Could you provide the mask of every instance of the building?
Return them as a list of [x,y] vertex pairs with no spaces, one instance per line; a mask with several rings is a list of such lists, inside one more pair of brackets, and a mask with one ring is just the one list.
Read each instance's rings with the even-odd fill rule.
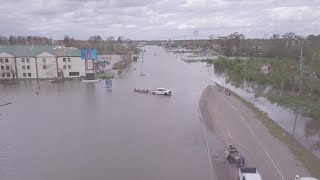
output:
[[49,45],[47,46],[0,46],[0,79],[11,79],[15,78],[20,79],[41,79],[62,77],[72,78],[85,76],[85,61],[81,59],[81,53],[80,49],[69,47]]

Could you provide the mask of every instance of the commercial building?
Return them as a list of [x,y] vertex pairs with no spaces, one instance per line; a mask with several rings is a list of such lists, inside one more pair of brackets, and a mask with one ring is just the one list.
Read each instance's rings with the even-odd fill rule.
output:
[[47,45],[49,46],[0,46],[0,79],[10,79],[14,78],[21,79],[41,79],[62,77],[80,77],[85,76],[85,61],[80,58],[81,53],[80,49],[70,47]]

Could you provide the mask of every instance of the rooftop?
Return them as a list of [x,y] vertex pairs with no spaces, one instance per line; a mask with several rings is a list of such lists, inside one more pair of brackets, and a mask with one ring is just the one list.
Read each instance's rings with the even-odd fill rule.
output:
[[52,45],[42,46],[18,46],[20,45],[12,46],[5,46],[1,45],[0,48],[0,53],[6,53],[12,55],[16,57],[33,57],[45,52],[49,53],[56,56],[81,56],[81,50],[73,47],[68,47]]

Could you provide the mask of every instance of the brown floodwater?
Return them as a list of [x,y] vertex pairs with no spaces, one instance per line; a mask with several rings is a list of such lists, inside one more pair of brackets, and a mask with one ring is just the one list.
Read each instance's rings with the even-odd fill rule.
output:
[[[212,67],[207,67],[202,63],[188,64],[180,60],[180,56],[164,52],[160,47],[148,46],[144,55],[144,63],[139,62],[135,63],[114,80],[112,91],[105,88],[104,82],[96,83],[84,83],[75,80],[62,83],[39,82],[40,90],[38,96],[35,92],[38,86],[36,81],[22,81],[14,85],[0,85],[0,103],[10,102],[13,104],[0,108],[0,180],[68,180],[72,179],[81,180],[93,179],[98,180],[164,180],[175,180],[179,179],[190,180],[206,180],[210,178],[208,157],[199,118],[198,103],[202,92],[211,81]],[[145,88],[150,89],[159,87],[171,89],[173,93],[171,97],[134,93],[132,88]],[[139,76],[142,67],[147,76]]]

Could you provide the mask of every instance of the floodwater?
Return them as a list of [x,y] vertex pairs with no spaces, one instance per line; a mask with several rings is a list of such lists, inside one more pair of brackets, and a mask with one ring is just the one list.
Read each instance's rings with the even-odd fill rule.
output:
[[[207,67],[202,63],[189,64],[181,61],[179,56],[164,52],[160,47],[145,47],[144,63],[139,62],[133,63],[131,67],[114,80],[112,91],[105,88],[104,82],[96,83],[83,83],[79,81],[67,81],[63,83],[51,83],[47,81],[40,81],[40,94],[36,95],[37,81],[22,81],[15,85],[0,85],[0,102],[10,102],[13,104],[0,108],[0,180],[69,180],[73,179],[80,180],[92,179],[97,180],[164,180],[175,180],[179,179],[190,180],[210,180],[209,163],[203,133],[199,118],[198,103],[202,92],[211,81],[212,67]],[[171,97],[134,93],[132,88],[156,88],[162,87],[171,89],[173,93]],[[139,76],[142,67],[147,76]]]
[[296,114],[290,110],[277,105],[278,104],[273,104],[265,98],[261,97],[255,98],[254,90],[252,89],[250,84],[243,84],[238,88],[233,85],[230,82],[226,81],[226,77],[223,75],[218,75],[214,73],[211,76],[213,82],[215,82],[223,86],[228,88],[242,97],[253,104],[258,108],[263,111],[267,113],[269,117],[277,123],[285,130],[289,133],[294,135],[295,138],[304,146],[311,151],[314,155],[320,159],[320,121],[316,119],[313,119],[299,115],[296,122],[295,129],[294,127]]

